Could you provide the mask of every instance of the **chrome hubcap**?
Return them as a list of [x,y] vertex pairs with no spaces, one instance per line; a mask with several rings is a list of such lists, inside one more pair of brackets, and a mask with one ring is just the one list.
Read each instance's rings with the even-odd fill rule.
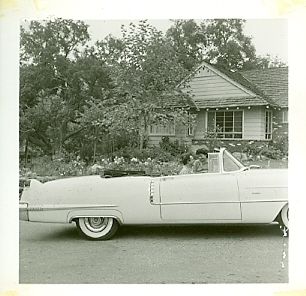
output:
[[108,224],[109,220],[109,218],[97,217],[87,217],[89,218],[85,218],[84,222],[86,227],[91,231],[94,232],[100,232],[104,229],[105,229]]

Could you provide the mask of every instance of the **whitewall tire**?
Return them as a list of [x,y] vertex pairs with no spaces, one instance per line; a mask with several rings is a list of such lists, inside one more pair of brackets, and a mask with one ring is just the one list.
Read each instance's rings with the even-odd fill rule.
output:
[[289,229],[289,208],[287,203],[283,208],[280,213],[281,223],[281,225],[287,227],[285,228]]
[[118,228],[118,223],[115,218],[109,217],[81,217],[76,220],[76,224],[78,229],[82,235],[89,239],[94,240],[106,240],[111,238],[116,232]]

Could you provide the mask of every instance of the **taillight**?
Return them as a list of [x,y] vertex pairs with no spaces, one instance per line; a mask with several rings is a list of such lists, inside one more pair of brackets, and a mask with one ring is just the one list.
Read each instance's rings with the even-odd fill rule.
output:
[[25,221],[29,221],[28,212],[28,204],[26,203],[19,203],[19,220]]

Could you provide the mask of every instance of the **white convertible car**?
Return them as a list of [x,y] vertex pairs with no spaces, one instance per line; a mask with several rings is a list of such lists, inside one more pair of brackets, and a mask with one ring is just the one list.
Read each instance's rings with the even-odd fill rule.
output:
[[31,180],[29,187],[24,188],[19,204],[20,220],[35,222],[67,223],[76,222],[77,227],[85,237],[98,240],[106,240],[113,236],[120,225],[147,224],[176,224],[233,223],[267,223],[278,222],[288,229],[287,169],[254,169],[243,165],[227,151],[223,148],[218,152],[208,154],[208,172],[204,173],[155,177],[145,176],[128,176],[116,178],[107,178],[98,175],[68,178],[47,182],[43,184],[36,180]]

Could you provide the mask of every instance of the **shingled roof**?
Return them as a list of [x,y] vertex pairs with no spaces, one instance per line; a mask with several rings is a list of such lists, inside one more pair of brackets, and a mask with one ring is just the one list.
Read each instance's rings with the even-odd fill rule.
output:
[[181,84],[181,86],[185,82],[192,80],[196,72],[201,66],[213,68],[223,75],[227,76],[230,79],[253,93],[253,96],[240,97],[212,98],[193,98],[194,102],[197,108],[231,107],[238,106],[252,106],[267,105],[283,107],[288,107],[288,67],[270,68],[266,69],[242,71],[236,72],[229,71],[211,64],[204,62],[193,71]]
[[269,103],[265,100],[258,96],[254,97],[242,97],[236,98],[238,97],[217,98],[205,99],[205,101],[201,100],[194,100],[194,103],[197,108],[217,108],[234,107],[241,106],[239,107],[258,106],[269,105]]
[[[260,83],[256,83],[251,79],[247,79],[248,75],[244,76],[243,73],[247,72],[251,72],[249,76],[254,76],[254,78],[257,74],[259,77],[264,70],[253,70],[242,72],[241,71],[235,72],[229,71],[223,68],[212,65],[214,67],[221,72],[242,86],[251,91],[256,95],[256,97],[243,99],[243,102],[241,102],[241,99],[235,99],[240,101],[240,105],[254,105],[252,106],[258,105],[269,104],[273,106],[278,105],[278,103],[274,100],[270,96],[266,94],[262,88]],[[252,73],[256,71],[258,73],[254,73]],[[265,83],[269,84],[269,82]]]
[[277,68],[269,68],[261,70],[256,70],[240,71],[239,74],[260,90],[264,96],[275,102],[278,106],[283,107],[288,107],[288,67],[279,67]]

